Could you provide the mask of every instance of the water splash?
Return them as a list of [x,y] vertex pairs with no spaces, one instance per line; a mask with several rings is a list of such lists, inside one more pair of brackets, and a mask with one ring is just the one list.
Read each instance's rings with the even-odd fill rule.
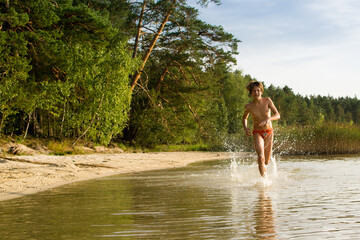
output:
[[245,187],[258,186],[269,187],[275,182],[278,177],[278,168],[276,158],[272,156],[270,163],[266,166],[267,170],[266,178],[260,176],[257,163],[249,163],[249,160],[242,158],[238,159],[234,157],[231,159],[229,168],[231,180],[238,185]]
[[274,178],[278,177],[278,173],[277,162],[275,157],[271,157],[270,164],[270,171],[273,177],[276,177]]

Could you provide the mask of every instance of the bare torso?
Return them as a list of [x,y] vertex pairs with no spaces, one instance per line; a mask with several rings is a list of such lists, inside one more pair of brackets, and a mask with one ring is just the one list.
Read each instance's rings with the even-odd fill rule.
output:
[[253,129],[262,129],[260,130],[267,129],[271,129],[272,125],[271,121],[268,121],[265,125],[261,126],[259,126],[261,122],[265,121],[271,116],[271,112],[272,102],[269,98],[265,97],[263,98],[262,98],[257,101],[250,102],[250,103],[246,105],[245,109],[251,116],[253,120]]

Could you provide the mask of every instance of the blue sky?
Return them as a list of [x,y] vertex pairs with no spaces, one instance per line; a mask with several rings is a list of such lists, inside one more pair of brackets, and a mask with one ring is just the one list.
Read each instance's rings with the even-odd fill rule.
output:
[[360,97],[360,1],[356,0],[222,0],[222,5],[209,4],[208,8],[199,8],[201,19],[213,25],[222,25],[226,31],[231,33],[238,39],[242,41],[239,45],[236,68],[264,83],[268,86],[272,84],[279,87],[289,86],[296,93],[303,95],[318,95],[338,97]]

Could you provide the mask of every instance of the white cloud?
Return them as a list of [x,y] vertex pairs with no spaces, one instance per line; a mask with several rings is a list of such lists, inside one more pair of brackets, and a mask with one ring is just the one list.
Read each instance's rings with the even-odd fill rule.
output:
[[360,96],[360,85],[359,81],[360,71],[360,13],[360,1],[354,0],[304,0],[300,1],[278,0],[274,1],[266,0],[251,1],[247,0],[223,1],[222,6],[212,6],[211,8],[202,10],[204,20],[212,24],[224,26],[225,30],[232,33],[243,42],[239,44],[238,67],[244,72],[264,82],[268,85],[283,86],[288,85],[296,92],[305,95],[331,95],[336,97],[341,96]]
[[308,4],[307,6],[310,10],[315,11],[319,14],[321,14],[323,18],[329,20],[333,24],[343,28],[347,28],[356,25],[360,25],[360,17],[359,13],[360,7],[360,1],[354,0],[317,0]]

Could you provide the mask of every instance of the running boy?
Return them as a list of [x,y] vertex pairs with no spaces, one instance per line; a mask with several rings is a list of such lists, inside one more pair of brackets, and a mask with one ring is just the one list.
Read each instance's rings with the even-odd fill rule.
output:
[[[261,177],[266,177],[266,169],[265,165],[268,165],[271,157],[272,152],[273,138],[273,130],[271,121],[280,119],[280,115],[278,111],[270,98],[266,97],[262,97],[263,92],[264,88],[261,82],[255,81],[251,81],[247,86],[249,93],[252,97],[253,101],[249,103],[245,106],[245,110],[242,119],[242,123],[247,136],[253,135],[254,140],[255,150],[258,156],[258,166]],[[250,130],[247,125],[247,119],[250,113],[253,121],[253,131]],[[271,117],[271,113],[273,114]]]

